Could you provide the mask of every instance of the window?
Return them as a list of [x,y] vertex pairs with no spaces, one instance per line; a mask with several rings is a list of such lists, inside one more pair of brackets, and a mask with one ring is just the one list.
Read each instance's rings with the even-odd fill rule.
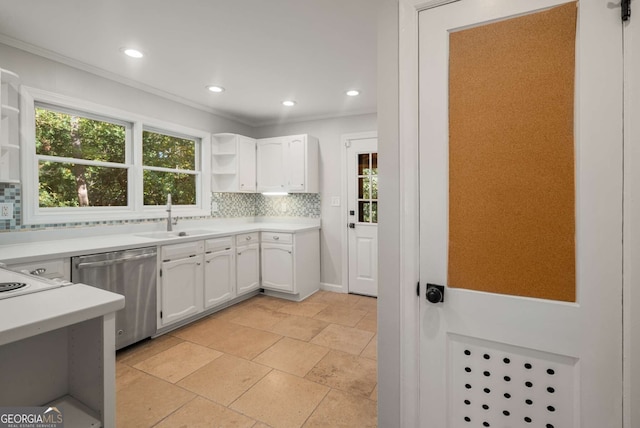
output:
[[164,205],[167,193],[171,194],[173,203],[179,205],[196,205],[196,181],[197,177],[196,162],[196,152],[197,142],[192,139],[167,135],[162,133],[144,130],[143,135],[143,188],[145,205]]
[[128,203],[128,176],[127,147],[131,128],[130,124],[109,122],[105,120],[90,118],[77,113],[68,113],[45,105],[35,105],[36,156],[38,172],[39,208],[68,207],[100,207],[115,206],[126,207]]
[[377,153],[364,153],[358,155],[358,221],[366,223],[378,223],[377,214],[378,185],[377,166]]
[[208,133],[77,100],[73,100],[31,88],[22,87],[22,108],[25,125],[22,137],[23,224],[36,224],[56,222],[92,221],[164,217],[167,194],[171,193],[175,215],[196,216],[210,215],[210,181],[205,179],[210,169],[208,164],[210,137]]

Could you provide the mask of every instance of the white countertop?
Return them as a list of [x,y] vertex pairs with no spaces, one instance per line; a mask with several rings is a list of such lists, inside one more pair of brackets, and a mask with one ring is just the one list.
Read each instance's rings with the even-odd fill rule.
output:
[[[149,229],[124,233],[92,235],[92,228],[85,228],[86,236],[64,239],[64,229],[59,230],[58,239],[51,239],[51,233],[48,240],[37,240],[0,245],[0,262],[11,264],[25,263],[55,258],[73,257],[72,256],[163,245],[168,244],[206,239],[243,233],[264,231],[273,232],[297,233],[309,230],[316,230],[320,228],[320,220],[308,222],[295,223],[277,222],[235,222],[223,223],[195,222],[174,227],[175,233],[184,230],[210,230],[211,233],[182,237],[165,238],[161,239],[138,236],[138,233],[148,233]],[[73,230],[74,234],[78,235],[78,230]],[[32,232],[32,236],[37,236],[37,232]],[[26,232],[12,232],[20,234]]]
[[0,300],[0,346],[26,338],[95,318],[122,309],[124,305],[124,296],[82,284],[76,284]]

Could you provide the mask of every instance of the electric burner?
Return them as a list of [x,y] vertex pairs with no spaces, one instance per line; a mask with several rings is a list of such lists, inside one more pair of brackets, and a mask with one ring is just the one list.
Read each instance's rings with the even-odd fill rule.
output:
[[27,286],[27,284],[26,283],[18,282],[0,282],[0,292],[5,292],[19,289]]
[[61,279],[49,279],[44,277],[31,274],[25,271],[19,272],[13,271],[0,267],[0,301],[9,298],[17,297],[69,285],[72,283]]

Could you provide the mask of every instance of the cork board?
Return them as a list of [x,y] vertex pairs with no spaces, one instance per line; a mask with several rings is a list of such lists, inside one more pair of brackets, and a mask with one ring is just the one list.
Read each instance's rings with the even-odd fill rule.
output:
[[571,3],[548,10],[456,32],[450,33],[449,82],[449,230],[448,286],[504,294],[575,302],[575,195],[574,172],[574,100],[575,46],[577,3]]

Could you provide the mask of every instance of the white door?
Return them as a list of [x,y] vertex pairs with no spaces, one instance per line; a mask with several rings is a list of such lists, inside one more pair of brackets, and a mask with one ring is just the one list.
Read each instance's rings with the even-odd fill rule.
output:
[[377,296],[378,290],[377,270],[378,254],[378,215],[378,191],[377,136],[373,134],[363,134],[362,136],[347,139],[347,164],[349,228],[348,233],[348,292],[372,296]]
[[[475,97],[475,87],[459,91],[476,78],[475,70],[455,76],[456,63],[449,62],[469,55],[500,56],[492,44],[454,52],[460,45],[452,45],[456,33],[502,23],[517,33],[521,22],[512,20],[539,15],[538,11],[563,3],[556,0],[532,0],[525,2],[463,0],[419,12],[420,283],[420,427],[501,427],[622,427],[621,251],[622,209],[622,88],[620,11],[603,1],[580,1],[577,15],[575,77],[575,111],[564,125],[574,129],[574,157],[566,160],[572,183],[575,176],[574,208],[564,214],[575,215],[574,227],[575,261],[574,297],[565,301],[527,296],[532,289],[521,290],[518,278],[545,271],[544,255],[529,262],[531,269],[512,269],[514,280],[507,292],[486,291],[493,283],[476,284],[472,273],[464,286],[449,284],[456,269],[449,260],[456,250],[469,255],[470,266],[476,254],[468,249],[464,237],[451,235],[459,230],[459,200],[453,198],[454,178],[477,167],[473,154],[461,164],[455,162],[452,142],[461,126],[479,126],[477,114],[468,114],[457,123],[448,122],[460,104],[450,93]],[[465,194],[477,202],[473,209],[510,202],[521,183],[506,177],[507,191],[475,191],[475,183],[470,182]],[[509,169],[510,147],[490,158],[484,176],[499,175]],[[425,299],[426,283],[446,285],[444,302],[432,304]],[[539,94],[516,85],[496,90],[538,102]],[[562,202],[568,197],[550,181],[541,190]],[[548,212],[550,221],[538,230],[554,239],[556,212]],[[508,96],[505,100],[477,109],[477,113],[504,107],[513,110]],[[476,231],[485,227],[486,218],[470,217],[465,220]],[[516,258],[532,249],[524,243],[511,251]],[[535,30],[523,38],[506,38],[508,44],[539,36]],[[535,144],[527,162],[535,164],[544,153],[535,152]],[[541,132],[535,136],[540,142],[559,137]],[[478,265],[477,272],[491,268],[496,259]],[[559,173],[539,168],[541,179]],[[471,133],[470,151],[476,150],[474,138],[487,136]],[[537,206],[525,207],[517,214],[525,216]],[[493,27],[480,33],[493,40]],[[543,99],[551,105],[557,102],[555,95]],[[490,69],[500,60],[483,61]],[[490,136],[494,140],[502,137],[502,130]],[[521,224],[534,230],[541,224]],[[542,50],[556,46],[554,42],[544,45]],[[471,243],[475,238],[470,231],[466,236]],[[535,289],[547,286],[542,279]],[[543,54],[539,61],[544,62],[550,55]],[[558,83],[550,78],[549,86]]]

